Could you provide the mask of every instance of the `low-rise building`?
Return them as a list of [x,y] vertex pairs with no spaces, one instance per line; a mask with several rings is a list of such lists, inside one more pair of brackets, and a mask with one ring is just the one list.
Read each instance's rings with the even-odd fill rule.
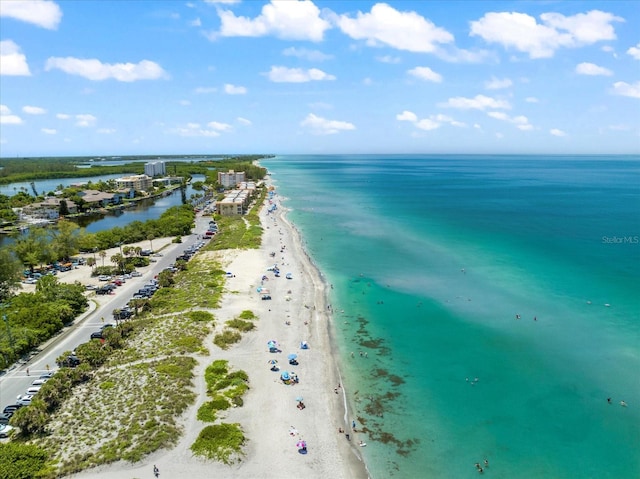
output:
[[73,214],[77,213],[77,205],[72,200],[58,197],[47,197],[44,201],[30,204],[23,208],[23,213],[33,218],[52,220],[57,220],[60,216],[60,207],[62,202],[66,203],[67,210],[69,214]]
[[118,189],[133,189],[136,191],[149,191],[153,188],[152,183],[152,178],[145,174],[140,175],[133,175],[119,178],[115,179]]
[[89,207],[104,207],[113,204],[118,204],[122,202],[123,195],[118,193],[109,193],[96,190],[81,190],[78,194]]

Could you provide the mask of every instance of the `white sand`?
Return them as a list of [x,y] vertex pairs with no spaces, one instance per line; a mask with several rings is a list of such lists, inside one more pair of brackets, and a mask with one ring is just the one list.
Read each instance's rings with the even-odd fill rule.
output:
[[[262,247],[258,250],[200,253],[216,255],[226,269],[236,275],[227,280],[227,290],[220,309],[211,310],[217,319],[218,327],[244,310],[252,310],[259,318],[256,330],[244,334],[241,342],[222,352],[208,338],[211,354],[207,358],[197,357],[196,383],[197,401],[182,417],[186,433],[175,448],[158,452],[136,464],[121,462],[90,470],[71,477],[115,479],[153,477],[153,464],[158,466],[161,478],[187,477],[193,479],[216,477],[233,478],[307,478],[356,479],[368,477],[356,443],[367,438],[351,432],[346,413],[343,387],[335,394],[334,389],[339,383],[338,372],[333,356],[329,336],[331,316],[327,310],[325,285],[304,251],[297,233],[285,220],[283,208],[276,199],[279,207],[274,214],[266,215],[266,208],[262,208],[261,217],[264,228]],[[242,460],[230,466],[194,457],[189,449],[205,424],[196,419],[197,408],[207,400],[203,375],[206,367],[215,359],[227,359],[232,369],[242,369],[249,374],[250,389],[244,398],[244,407],[230,409],[223,422],[239,422],[248,440]],[[270,371],[269,359],[277,359],[281,370],[295,371],[301,381],[296,385],[285,385],[279,379],[281,373]],[[63,274],[60,279],[66,281],[78,279],[86,285],[89,267],[83,266],[76,270]],[[257,291],[264,274],[270,279],[262,286],[270,291],[273,300],[262,300]],[[271,339],[277,340],[282,353],[269,353],[267,343]],[[296,443],[301,439],[308,443],[308,455],[298,454]],[[298,353],[299,366],[289,366],[287,358],[288,353]],[[275,263],[280,267],[281,277],[277,278],[267,268]],[[303,396],[306,407],[303,411],[295,408],[297,396]],[[154,239],[154,249],[176,247]],[[337,431],[340,426],[351,434],[351,441]],[[301,340],[309,341],[309,350],[300,350]],[[286,272],[292,272],[293,280],[285,279]],[[294,436],[289,434],[292,427],[298,432]],[[99,301],[108,301],[108,297],[102,296]]]

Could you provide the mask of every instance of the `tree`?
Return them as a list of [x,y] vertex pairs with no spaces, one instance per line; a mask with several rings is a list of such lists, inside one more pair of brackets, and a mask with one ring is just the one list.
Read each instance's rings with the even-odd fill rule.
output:
[[67,260],[72,256],[78,252],[78,244],[79,238],[78,234],[79,230],[79,226],[71,221],[65,220],[60,220],[57,224],[57,228],[51,230],[53,238],[53,247],[57,254],[57,259]]
[[69,215],[69,211],[68,206],[66,200],[61,200],[59,206],[59,214],[61,217]]
[[96,262],[95,258],[91,257],[89,257],[86,259],[86,263],[89,267],[93,268],[96,264]]
[[102,265],[104,268],[104,261],[107,254],[104,250],[101,250],[99,253],[100,258],[101,257],[102,261]]
[[6,301],[19,286],[22,272],[22,266],[20,262],[12,252],[8,248],[0,249],[0,302]]
[[22,263],[28,266],[32,271],[38,265],[46,261],[52,254],[51,244],[46,230],[41,228],[30,228],[27,234],[16,237],[13,249],[16,255]]

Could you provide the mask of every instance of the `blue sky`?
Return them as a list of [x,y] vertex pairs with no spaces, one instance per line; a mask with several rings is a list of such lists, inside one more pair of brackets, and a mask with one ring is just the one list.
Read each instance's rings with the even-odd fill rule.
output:
[[255,0],[127,1],[0,0],[0,156],[9,157],[77,155],[295,153],[640,153],[640,10],[638,1],[387,1]]

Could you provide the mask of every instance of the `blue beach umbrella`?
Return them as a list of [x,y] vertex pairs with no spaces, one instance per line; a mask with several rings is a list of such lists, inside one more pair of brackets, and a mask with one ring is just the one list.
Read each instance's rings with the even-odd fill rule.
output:
[[297,354],[293,353],[292,353],[287,356],[288,360],[295,360],[297,358]]
[[303,397],[302,396],[298,396],[294,399],[298,402],[302,402],[303,401]]

